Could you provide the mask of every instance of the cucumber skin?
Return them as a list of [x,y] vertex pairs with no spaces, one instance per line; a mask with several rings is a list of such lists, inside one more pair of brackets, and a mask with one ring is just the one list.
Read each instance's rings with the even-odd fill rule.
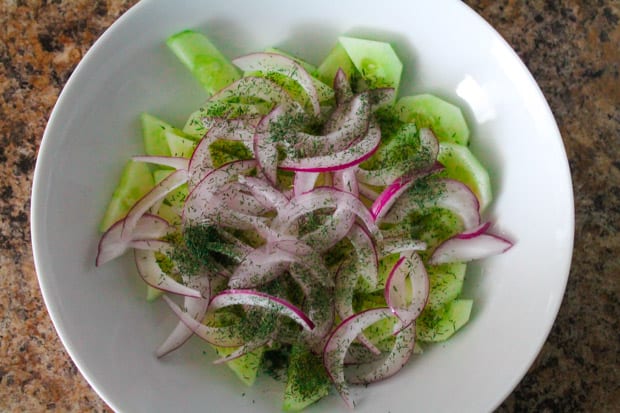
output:
[[209,94],[213,94],[241,77],[240,71],[219,51],[207,37],[200,33],[190,30],[184,30],[169,37],[166,42],[168,46],[177,57],[191,72],[198,81]]
[[452,142],[461,145],[467,145],[469,142],[470,131],[461,110],[458,106],[452,104],[431,94],[423,94],[404,97],[398,100],[394,109],[399,115],[402,122],[414,122],[419,128],[428,127],[434,132],[440,142]]

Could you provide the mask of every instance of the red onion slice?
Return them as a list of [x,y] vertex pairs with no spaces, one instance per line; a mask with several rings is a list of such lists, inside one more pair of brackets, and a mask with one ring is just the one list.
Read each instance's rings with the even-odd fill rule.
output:
[[[387,279],[384,290],[386,302],[392,311],[402,322],[404,326],[410,325],[421,313],[426,305],[430,289],[429,281],[427,272],[421,259],[414,250],[400,258],[394,266]],[[408,276],[411,289],[411,300],[408,304],[406,281]]]
[[133,238],[132,234],[139,220],[155,203],[164,198],[170,193],[187,181],[188,177],[187,171],[183,170],[176,170],[156,185],[146,194],[139,200],[134,205],[129,211],[123,222],[121,237],[124,241]]
[[165,273],[160,267],[156,259],[154,251],[146,250],[134,250],[134,254],[135,262],[138,273],[145,282],[152,287],[158,289],[175,294],[197,298],[203,298],[201,294],[198,290],[186,286],[176,281]]
[[272,105],[285,105],[288,107],[299,107],[298,103],[294,101],[290,94],[277,84],[263,77],[247,76],[236,81],[212,96],[209,101],[221,101],[239,97],[248,99],[260,99]]
[[333,83],[334,94],[337,107],[344,105],[348,102],[353,98],[353,94],[350,83],[344,71],[340,67],[336,73]]
[[355,172],[354,168],[342,169],[344,170],[335,171],[333,174],[333,186],[341,191],[348,192],[356,196],[359,194],[359,188],[358,183]]
[[390,352],[381,359],[365,364],[347,367],[346,376],[347,381],[353,384],[368,384],[391,377],[403,368],[407,363],[414,351],[416,334],[416,323],[412,323],[400,331],[396,337],[394,344]]
[[319,175],[319,173],[315,172],[296,172],[295,174],[293,188],[294,196],[298,196],[313,189],[315,185]]
[[239,330],[237,326],[221,327],[213,327],[206,325],[195,319],[189,314],[183,310],[168,297],[165,295],[162,297],[178,318],[195,334],[204,340],[211,344],[222,347],[237,347],[245,344],[242,338],[239,334]]
[[240,160],[227,163],[209,173],[191,190],[186,199],[183,209],[183,222],[201,221],[205,214],[205,208],[211,203],[218,202],[218,204],[223,204],[225,200],[220,197],[216,200],[214,200],[216,194],[222,187],[233,179],[236,179],[238,175],[249,171],[256,166],[256,160]]
[[473,192],[463,183],[452,179],[445,178],[441,178],[436,180],[432,181],[432,185],[427,189],[419,191],[406,192],[399,197],[388,212],[382,219],[377,220],[386,223],[397,223],[401,221],[411,212],[425,209],[435,207],[448,209],[459,216],[466,230],[477,227],[480,223],[479,203],[477,198]]
[[235,270],[230,278],[228,285],[230,289],[239,289],[254,288],[266,283],[280,276],[288,267],[290,263],[298,262],[299,258],[293,254],[279,249],[270,244],[266,244],[249,253]]
[[304,68],[292,59],[283,55],[274,53],[253,53],[233,59],[231,62],[246,72],[252,72],[257,71],[265,73],[273,72],[282,74],[297,82],[304,90],[308,96],[315,116],[320,115],[320,107],[318,93],[311,76]]
[[[174,231],[174,228],[164,219],[158,216],[146,213],[139,218],[129,239],[123,240],[121,236],[123,227],[126,219],[122,219],[113,224],[102,236],[98,245],[98,253],[96,259],[96,266],[102,265],[124,254],[129,248],[142,247],[146,247],[148,242],[156,240]],[[140,241],[136,246],[131,243]]]
[[394,238],[389,238],[384,236],[380,245],[380,252],[379,256],[382,258],[392,254],[399,253],[414,251],[426,250],[427,246],[425,242],[418,240],[400,237]]
[[[195,320],[199,321],[203,319],[207,310],[210,294],[210,278],[207,276],[198,277],[194,276],[192,286],[202,293],[204,298],[185,297],[183,305],[186,310],[187,314]],[[155,352],[155,355],[160,358],[182,346],[193,334],[193,331],[180,320],[171,333]]]
[[373,122],[371,122],[366,136],[346,149],[331,155],[318,156],[299,159],[285,159],[280,163],[279,167],[284,170],[312,172],[317,172],[334,171],[351,167],[357,165],[372,156],[379,146],[381,138],[381,133],[379,127]]
[[477,232],[473,236],[471,232],[464,235],[457,235],[445,241],[436,248],[429,260],[429,264],[434,265],[453,262],[468,262],[474,260],[481,259],[506,252],[513,246],[512,242],[502,237],[496,235]]
[[239,175],[238,179],[241,184],[249,189],[260,204],[270,209],[282,210],[288,206],[289,202],[288,198],[281,192],[264,180],[252,177],[248,177],[241,175]]
[[375,200],[370,209],[372,215],[375,220],[379,220],[384,216],[403,193],[412,186],[415,181],[411,178],[398,178],[383,191]]
[[257,291],[245,289],[231,289],[221,292],[213,297],[210,303],[209,308],[214,310],[232,305],[246,305],[264,308],[268,310],[275,311],[295,321],[306,330],[312,330],[315,324],[298,308],[289,302],[281,298]]
[[327,372],[343,400],[349,408],[354,408],[354,402],[351,397],[348,386],[345,380],[344,371],[344,360],[350,346],[357,337],[364,329],[381,320],[393,316],[389,308],[377,308],[364,311],[356,314],[342,321],[331,334],[326,343],[323,352],[323,362]]
[[354,224],[347,235],[355,250],[357,260],[358,276],[364,279],[368,288],[373,289],[376,287],[378,280],[378,256],[376,247],[371,236],[364,228],[357,224]]
[[369,200],[374,202],[379,196],[380,194],[373,189],[371,188],[367,185],[363,183],[358,181],[358,185],[359,193],[364,197]]
[[141,155],[139,156],[133,156],[132,159],[133,161],[140,162],[156,164],[162,166],[167,166],[178,170],[182,169],[187,170],[188,168],[189,160],[185,158],[181,157],[165,156],[159,156]]

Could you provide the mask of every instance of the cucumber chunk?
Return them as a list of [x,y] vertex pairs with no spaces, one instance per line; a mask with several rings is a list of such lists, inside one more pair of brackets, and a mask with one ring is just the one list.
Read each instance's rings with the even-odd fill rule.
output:
[[403,122],[414,122],[419,128],[428,127],[434,132],[440,142],[450,142],[462,145],[468,145],[470,132],[460,108],[433,95],[429,94],[422,94],[420,95],[408,96],[400,99],[395,106],[394,110],[399,114],[400,118]]
[[295,412],[300,411],[315,402],[328,395],[331,387],[331,382],[326,372],[320,357],[301,346],[293,346],[291,350],[289,365],[287,372],[287,381],[284,393],[283,404],[283,410],[289,412]]
[[183,136],[183,135],[172,129],[164,131],[164,133],[169,149],[171,156],[187,158],[190,158],[193,153],[197,143],[195,140],[189,139]]
[[155,184],[150,170],[147,164],[140,162],[129,161],[125,166],[123,170],[118,184],[107,207],[106,211],[100,225],[100,229],[103,233],[113,224],[124,217],[133,205],[149,191],[153,188]]
[[202,34],[190,30],[186,30],[175,34],[168,38],[166,42],[168,46],[177,57],[190,71],[208,93],[213,94],[233,82],[240,78],[240,74],[236,67],[232,65],[228,59],[217,49],[207,37]]
[[204,117],[233,119],[243,115],[263,115],[269,112],[271,105],[255,103],[253,104],[241,103],[234,103],[223,101],[209,101],[202,106],[190,115],[183,128],[183,133],[195,139],[199,139],[203,137],[208,130],[202,121]]
[[164,290],[157,289],[147,284],[146,287],[146,298],[147,302],[152,302],[156,300],[164,294]]
[[437,310],[458,297],[462,290],[467,266],[463,263],[452,263],[435,266],[427,266],[427,270],[430,284],[430,291],[426,309]]
[[371,89],[388,87],[393,88],[398,92],[403,67],[402,63],[389,43],[342,36],[338,40],[351,59],[366,86]]
[[141,113],[141,121],[144,147],[146,155],[161,156],[170,156],[170,150],[166,139],[165,132],[174,128],[170,124],[154,116],[147,113]]
[[[259,348],[230,361],[226,362],[226,364],[246,386],[252,386],[256,380],[263,356],[264,351],[264,347],[259,347]],[[238,349],[234,347],[223,347],[213,346],[220,357],[226,357],[236,350]]]
[[439,342],[444,341],[449,338],[464,325],[467,323],[470,317],[473,301],[469,299],[455,299],[438,310],[426,309],[416,321],[417,333],[417,339],[424,342]]
[[479,200],[481,213],[492,201],[492,192],[489,175],[487,171],[469,149],[464,146],[447,142],[441,142],[438,157],[438,161],[445,165],[445,170],[440,175],[461,181],[469,187]]
[[344,48],[339,42],[332,49],[317,69],[317,77],[324,83],[328,85],[333,85],[334,79],[338,69],[342,69],[345,74],[351,83],[359,76],[354,64]]

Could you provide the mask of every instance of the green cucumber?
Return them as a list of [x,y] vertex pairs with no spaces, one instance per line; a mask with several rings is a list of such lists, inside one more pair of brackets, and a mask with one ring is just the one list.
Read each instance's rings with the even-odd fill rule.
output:
[[112,196],[100,225],[100,229],[103,233],[113,224],[125,216],[132,206],[148,192],[153,188],[155,184],[150,169],[146,163],[130,161],[125,165],[118,184]]
[[[265,348],[260,346],[259,348],[247,353],[242,356],[226,362],[226,364],[236,375],[243,383],[249,387],[253,385],[257,377],[262,360]],[[238,349],[234,347],[223,347],[213,346],[220,357],[226,357],[236,350]]]
[[295,412],[300,411],[315,402],[328,395],[331,387],[331,382],[323,366],[320,356],[313,353],[302,346],[294,345],[291,350],[288,369],[287,370],[287,381],[284,393],[282,409],[289,412]]
[[379,88],[393,88],[398,92],[403,67],[402,63],[389,43],[363,39],[341,36],[338,41],[346,51],[368,89]]
[[197,141],[185,137],[185,134],[181,134],[176,131],[172,129],[164,131],[165,138],[168,145],[171,156],[187,158],[191,157],[197,144]]
[[144,148],[146,154],[156,156],[170,156],[170,150],[166,139],[165,132],[174,128],[170,124],[154,116],[147,113],[141,113],[141,120]]
[[342,69],[345,74],[351,83],[354,83],[359,74],[347,52],[340,43],[337,43],[331,50],[327,56],[319,66],[317,69],[317,77],[324,83],[328,85],[333,85],[334,79],[338,69]]
[[452,263],[435,266],[427,266],[427,272],[429,277],[430,289],[429,297],[427,303],[427,308],[434,310],[439,309],[449,302],[457,298],[461,293],[464,281],[467,266],[463,263]]
[[492,199],[492,192],[489,175],[487,171],[469,149],[464,146],[447,142],[441,142],[438,157],[438,161],[442,163],[445,168],[440,174],[443,176],[455,179],[460,181],[467,185],[474,193],[479,200],[481,212],[489,205]]
[[213,44],[207,37],[200,33],[189,30],[184,30],[169,37],[166,42],[168,46],[181,62],[187,67],[202,86],[209,94],[213,94],[240,78],[240,74],[238,70]]
[[444,307],[437,310],[426,309],[416,321],[417,332],[416,333],[417,339],[424,342],[439,342],[444,341],[449,338],[464,325],[467,323],[470,317],[473,301],[468,299],[456,299],[446,304]]
[[440,142],[450,142],[462,145],[467,145],[469,141],[470,132],[462,112],[460,108],[433,95],[429,94],[422,94],[400,98],[394,108],[403,122],[413,122],[420,128],[428,127],[434,132]]
[[147,302],[152,302],[156,300],[164,294],[164,290],[157,289],[147,284],[146,287],[146,298]]

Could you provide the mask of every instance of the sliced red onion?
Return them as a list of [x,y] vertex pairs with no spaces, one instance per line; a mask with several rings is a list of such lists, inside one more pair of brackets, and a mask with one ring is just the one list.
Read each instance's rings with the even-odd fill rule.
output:
[[168,242],[155,239],[142,239],[138,240],[133,240],[128,243],[129,248],[144,250],[157,251],[163,250],[162,249],[168,246]]
[[[249,171],[256,166],[256,160],[240,160],[227,163],[207,174],[190,192],[185,201],[182,217],[184,221],[196,221],[201,219],[204,215],[204,208],[214,201],[215,194],[227,183],[241,174]],[[220,198],[219,203],[225,202]]]
[[[352,265],[341,265],[336,276],[335,307],[337,313],[341,319],[345,319],[355,314],[353,307],[353,298],[360,275],[360,270],[363,268],[359,261],[355,261]],[[382,352],[361,332],[356,339],[361,343],[370,351],[375,354],[379,354]]]
[[[192,287],[196,288],[206,298],[201,298],[185,297],[183,305],[187,314],[195,320],[199,321],[203,319],[207,310],[210,294],[210,278],[207,276],[193,276],[194,281]],[[182,346],[193,334],[193,331],[180,320],[171,333],[155,352],[156,356],[160,358]]]
[[130,240],[133,236],[132,234],[139,220],[155,203],[164,198],[170,193],[187,181],[188,177],[187,171],[183,170],[176,170],[156,185],[146,194],[139,200],[134,205],[129,211],[123,222],[121,236],[122,240]]
[[259,167],[266,178],[272,185],[276,185],[277,181],[278,153],[277,143],[273,139],[270,130],[273,124],[277,122],[283,116],[287,115],[287,110],[285,106],[280,105],[275,107],[273,110],[263,117],[257,126],[253,141],[253,152]]
[[372,201],[376,200],[379,196],[380,194],[371,188],[367,185],[363,183],[358,181],[358,183],[359,193],[367,199],[371,201]]
[[297,152],[302,153],[304,157],[315,157],[341,151],[347,148],[359,139],[366,135],[369,125],[370,109],[367,92],[355,96],[347,106],[347,111],[341,114],[337,120],[331,120],[334,124],[331,131],[324,135],[314,135],[300,132],[295,135],[294,148]]
[[289,57],[274,53],[266,53],[253,53],[233,59],[232,62],[241,69],[247,72],[253,72],[257,71],[265,73],[271,73],[273,72],[282,74],[297,82],[304,90],[308,96],[315,116],[320,115],[320,105],[317,90],[310,74],[299,64]]
[[333,173],[333,186],[341,191],[348,192],[356,196],[359,194],[359,187],[354,168],[350,168],[346,169],[340,170]]
[[306,330],[312,330],[315,324],[298,308],[289,302],[281,298],[257,291],[245,289],[230,289],[222,292],[213,297],[210,303],[209,307],[214,310],[233,305],[246,305],[264,308],[278,313],[292,319],[299,324]]
[[157,156],[141,155],[139,156],[133,156],[132,159],[133,161],[140,162],[156,164],[162,166],[167,166],[178,170],[181,169],[188,170],[189,159],[181,157],[165,156]]
[[336,73],[333,83],[333,87],[335,96],[336,105],[341,106],[347,103],[353,98],[353,94],[350,83],[344,71],[340,67]]
[[203,298],[201,294],[198,290],[186,286],[176,281],[162,270],[157,262],[154,251],[146,250],[134,250],[135,263],[139,274],[144,281],[149,285],[154,288],[175,294],[197,298]]
[[373,234],[379,234],[378,228],[374,222],[370,213],[363,203],[355,196],[350,193],[327,187],[318,187],[313,190],[291,200],[291,208],[276,217],[272,223],[272,227],[283,232],[291,228],[297,219],[304,215],[317,210],[325,208],[336,208],[341,207],[343,210],[352,212],[359,217],[369,231]]
[[146,242],[156,240],[174,231],[174,228],[164,219],[158,216],[147,213],[141,216],[138,220],[131,234],[131,238],[123,240],[121,236],[123,227],[125,223],[125,218],[118,221],[111,226],[102,236],[98,245],[98,253],[96,259],[96,266],[102,265],[124,254],[130,248],[136,248],[130,244],[134,242],[143,241],[136,246],[147,246]]
[[354,402],[351,397],[348,386],[345,380],[344,371],[344,360],[350,346],[357,337],[364,329],[381,320],[393,316],[389,308],[374,308],[358,313],[342,321],[331,334],[326,343],[323,352],[323,362],[327,372],[343,400],[349,408],[354,408]]
[[384,236],[380,245],[380,258],[393,254],[414,251],[426,250],[427,246],[425,242],[418,240],[403,237],[389,238],[384,235]]
[[299,258],[295,255],[277,248],[269,243],[257,248],[245,257],[243,261],[237,267],[230,278],[228,285],[230,289],[250,288],[254,288],[270,281],[280,276],[288,267],[290,263],[298,262]]
[[187,312],[183,310],[164,294],[163,299],[182,322],[195,334],[204,340],[211,344],[222,347],[237,347],[244,344],[243,338],[240,336],[238,326],[214,327],[206,325],[195,319]]
[[289,202],[288,198],[281,192],[264,180],[252,177],[248,177],[241,175],[239,175],[238,179],[240,183],[249,189],[260,204],[270,209],[282,210],[288,206]]
[[347,235],[355,250],[357,261],[358,276],[365,280],[367,287],[373,289],[376,287],[378,280],[378,256],[376,247],[370,234],[361,226],[357,224],[354,224]]
[[478,230],[464,235],[459,234],[445,241],[436,248],[429,260],[429,264],[434,265],[453,262],[468,262],[474,260],[486,258],[495,255],[503,253],[510,249],[514,244],[510,241],[497,235],[482,233]]
[[379,127],[371,121],[366,136],[346,149],[342,151],[329,155],[320,156],[297,159],[285,159],[280,163],[279,168],[286,170],[312,172],[317,172],[334,171],[351,167],[359,164],[372,156],[379,146],[381,138],[381,133]]
[[369,99],[374,111],[375,110],[385,106],[393,102],[395,98],[396,94],[396,90],[393,88],[377,88],[366,90],[369,94]]
[[375,200],[370,209],[372,215],[375,220],[381,220],[382,217],[385,216],[392,206],[406,190],[412,186],[415,180],[411,178],[398,178],[383,191]]
[[414,191],[405,193],[400,196],[389,211],[382,219],[377,220],[386,223],[396,223],[401,221],[410,213],[416,211],[434,207],[443,208],[447,209],[459,216],[466,230],[477,227],[480,223],[479,203],[477,198],[469,188],[461,182],[451,179],[445,178],[441,178],[431,182],[433,186],[426,190],[418,192]]
[[298,103],[294,101],[290,94],[277,84],[263,77],[247,76],[236,81],[212,96],[209,101],[222,101],[240,97],[247,99],[260,99],[272,105],[285,105],[288,107],[299,107]]
[[390,352],[381,359],[364,364],[349,367],[346,372],[346,380],[353,384],[368,384],[391,377],[403,368],[407,363],[414,351],[416,334],[416,323],[412,323],[400,331],[397,336]]
[[191,157],[188,165],[189,177],[190,175],[189,184],[192,188],[196,185],[208,174],[214,169],[213,161],[211,155],[210,146],[219,139],[224,139],[243,142],[248,149],[253,150],[252,143],[254,132],[254,127],[239,119],[230,120],[218,118],[198,144]]
[[[384,291],[386,302],[392,311],[402,322],[404,326],[410,325],[421,313],[426,305],[430,289],[428,275],[425,267],[419,255],[414,251],[400,257],[387,278]],[[407,291],[406,282],[408,276],[412,294],[411,301],[407,303]]]
[[319,173],[315,172],[296,172],[295,174],[293,188],[294,196],[298,196],[313,189],[316,183]]

